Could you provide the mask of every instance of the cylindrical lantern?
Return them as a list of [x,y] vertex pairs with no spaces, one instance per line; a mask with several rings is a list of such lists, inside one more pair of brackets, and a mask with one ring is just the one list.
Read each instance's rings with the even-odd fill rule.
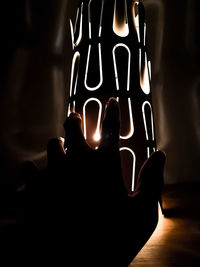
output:
[[151,75],[151,67],[147,52],[146,37],[147,29],[145,21],[145,14],[143,4],[137,1],[127,0],[91,0],[82,2],[78,9],[75,21],[70,21],[73,54],[71,70],[70,90],[68,112],[75,111],[81,114],[83,123],[83,129],[84,135],[89,145],[94,148],[98,147],[100,139],[100,127],[106,103],[110,97],[115,97],[119,103],[121,116],[120,149],[123,175],[126,187],[129,193],[133,192],[135,183],[140,168],[144,162],[156,148],[150,83]]

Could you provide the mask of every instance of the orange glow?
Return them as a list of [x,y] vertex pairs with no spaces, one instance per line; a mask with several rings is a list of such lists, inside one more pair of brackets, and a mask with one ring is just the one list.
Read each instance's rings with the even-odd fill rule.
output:
[[135,14],[137,13],[136,9],[137,10],[139,2],[135,2],[133,5],[132,12],[133,16],[133,20],[136,32],[137,32],[138,42],[140,42],[140,36],[139,21],[139,14]]
[[149,70],[148,68],[147,55],[145,51],[145,58],[143,63],[142,60],[142,52],[140,48],[139,51],[139,63],[140,79],[140,85],[142,90],[145,94],[149,94],[150,92],[150,87]]
[[99,108],[97,124],[96,129],[96,131],[93,137],[96,141],[100,140],[100,122],[102,114],[102,105],[99,99],[95,98],[90,98],[84,103],[83,110],[83,124],[84,136],[86,140],[87,138],[87,133],[86,116],[86,107],[89,102],[93,101],[97,102]]
[[94,135],[93,136],[94,141],[98,142],[101,138],[101,136],[99,132],[100,131],[96,131]]
[[121,37],[124,37],[128,36],[129,32],[129,27],[127,21],[127,10],[126,1],[124,1],[124,14],[122,14],[121,9],[122,8],[117,6],[117,1],[115,0],[114,14],[113,19],[113,30],[115,34]]

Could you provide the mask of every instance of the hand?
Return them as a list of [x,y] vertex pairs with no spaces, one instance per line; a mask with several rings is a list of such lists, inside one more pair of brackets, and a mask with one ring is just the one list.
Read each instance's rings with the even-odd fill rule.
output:
[[[59,225],[59,231],[68,245],[65,251],[63,252],[66,257],[75,253],[74,266],[78,265],[79,260],[87,262],[87,266],[91,266],[98,261],[99,266],[127,266],[137,254],[149,238],[157,225],[158,217],[158,202],[161,192],[163,180],[163,171],[165,159],[164,153],[160,151],[155,152],[151,156],[144,164],[141,169],[135,191],[130,198],[127,193],[123,180],[121,169],[119,149],[118,150],[120,122],[118,102],[112,98],[108,101],[102,126],[101,141],[97,150],[93,150],[87,143],[83,135],[81,127],[81,116],[77,113],[71,113],[65,122],[64,126],[66,134],[65,141],[61,138],[51,140],[47,146],[48,160],[48,167],[43,173],[42,180],[40,180],[40,186],[38,191],[44,195],[47,200],[51,199],[51,207],[49,211],[56,218],[51,225],[51,232],[55,225]],[[33,193],[36,189],[36,186],[30,188]]]

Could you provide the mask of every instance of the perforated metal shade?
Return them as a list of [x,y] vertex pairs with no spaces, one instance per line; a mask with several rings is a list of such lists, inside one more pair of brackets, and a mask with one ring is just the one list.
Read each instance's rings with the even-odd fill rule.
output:
[[72,60],[69,103],[68,110],[68,114],[72,111],[80,112],[83,120],[83,127],[84,135],[87,141],[93,148],[97,147],[100,139],[100,125],[107,100],[111,97],[115,97],[119,103],[121,116],[120,147],[122,167],[124,180],[129,193],[133,192],[135,183],[140,167],[144,162],[156,148],[150,80],[151,78],[151,64],[148,58],[148,53],[146,41],[147,30],[147,26],[145,22],[145,14],[143,4],[137,1],[125,0],[121,1],[113,0],[91,0],[82,2],[78,9],[75,22],[70,21],[72,48],[74,52]]

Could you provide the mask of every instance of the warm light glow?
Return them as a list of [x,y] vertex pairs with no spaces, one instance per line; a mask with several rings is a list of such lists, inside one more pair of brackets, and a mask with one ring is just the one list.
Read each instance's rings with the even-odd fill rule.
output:
[[[74,20],[70,21],[70,26],[72,38],[73,52],[69,93],[68,116],[72,112],[80,112],[83,117],[82,123],[84,137],[93,148],[97,149],[101,139],[101,131],[100,127],[105,103],[111,96],[115,97],[119,103],[121,119],[121,128],[119,137],[122,146],[119,151],[125,156],[122,160],[123,165],[126,175],[125,179],[129,186],[129,192],[134,192],[135,180],[138,174],[139,167],[140,162],[150,157],[150,154],[155,150],[154,133],[153,110],[150,93],[151,63],[148,59],[146,46],[147,41],[147,27],[144,18],[143,6],[141,2],[133,0],[129,2],[125,0],[106,1],[102,0],[96,5],[96,0],[88,0],[86,3],[82,0]],[[104,13],[110,10],[112,12],[110,20],[106,19]],[[128,9],[130,5],[133,24],[130,26],[129,10]],[[108,45],[110,37],[111,39],[111,47]],[[98,7],[98,13],[94,12]],[[135,58],[140,61],[135,62]],[[129,31],[132,36],[129,37]]]
[[135,154],[130,148],[126,147],[121,147],[120,149],[120,153],[122,151],[126,151],[130,152],[133,158],[132,172],[132,176],[131,189],[132,193],[134,191],[135,183],[135,172],[136,158]]
[[151,61],[148,61],[148,66],[149,74],[149,78],[151,81]]
[[124,1],[124,10],[123,19],[120,13],[121,11],[121,9],[117,7],[117,0],[115,0],[114,12],[113,21],[113,30],[115,34],[121,37],[125,37],[128,36],[129,32],[128,20],[127,15],[127,5],[126,0],[122,0]]
[[89,65],[91,49],[91,45],[89,45],[88,50],[87,60],[86,67],[85,75],[84,84],[87,89],[87,90],[92,91],[96,90],[97,89],[101,86],[103,82],[103,78],[102,63],[101,46],[100,42],[98,45],[99,62],[99,73],[100,79],[98,85],[94,87],[91,87],[87,85],[87,78]]
[[102,26],[100,26],[99,29],[99,37],[101,37],[102,30]]
[[147,147],[147,158],[151,157],[150,156],[150,147]]
[[128,103],[129,115],[130,129],[129,133],[125,136],[121,136],[120,134],[120,139],[129,139],[131,136],[132,138],[132,136],[134,132],[134,127],[133,118],[132,111],[131,100],[132,99],[128,98]]
[[65,139],[66,138],[60,137],[59,137],[59,139],[64,145]]
[[101,11],[100,19],[99,32],[99,37],[101,37],[102,27],[103,11],[104,7],[104,0],[102,0],[102,4]]
[[76,62],[77,61],[79,61],[80,57],[80,53],[77,51],[76,51],[73,57],[72,62],[71,73],[70,88],[70,98],[72,95],[72,90],[75,96],[76,92],[76,89],[78,77],[78,67],[77,69],[77,73],[75,75],[76,75],[75,80],[74,88],[72,88],[73,86],[74,76],[74,70]]
[[74,35],[76,31],[77,25],[78,16],[79,12],[79,10],[78,8],[77,15],[75,24],[74,28],[71,20],[70,21],[70,27],[71,33],[72,43],[73,49],[79,45],[82,39],[82,30],[83,14],[83,2],[81,5],[80,23],[79,26],[79,33],[78,37],[76,41],[74,39]]
[[139,49],[139,64],[140,80],[140,85],[142,90],[145,94],[149,94],[150,92],[150,85],[149,76],[147,60],[147,55],[145,51],[145,59],[144,64],[142,64],[142,60],[141,49]]
[[[86,117],[86,107],[89,102],[93,101],[97,102],[99,106],[99,110],[98,115],[97,124],[95,134],[100,132],[100,123],[102,112],[102,105],[100,101],[96,98],[90,98],[84,103],[83,108],[83,126],[84,136],[86,140],[87,138],[87,132]],[[94,137],[97,137],[98,139],[98,134]]]
[[140,42],[140,36],[139,21],[139,14],[136,15],[136,11],[134,10],[136,10],[136,6],[138,6],[139,2],[135,2],[132,9],[133,16],[133,20],[134,24],[138,39],[138,42]]
[[158,223],[156,228],[148,242],[149,243],[154,240],[157,239],[161,239],[161,238],[163,234],[164,229],[167,229],[165,228],[169,223],[170,225],[171,220],[167,219],[163,216],[162,211],[160,205],[160,203],[158,203]]
[[122,43],[120,43],[114,46],[112,51],[113,57],[114,67],[115,77],[116,85],[116,89],[119,90],[119,83],[117,67],[116,61],[115,50],[120,47],[122,47],[126,49],[128,53],[128,62],[127,66],[128,64],[127,73],[127,91],[129,91],[130,87],[130,69],[131,55],[130,48],[129,50],[128,46]]
[[147,44],[145,43],[146,41],[146,23],[144,23],[144,46]]
[[[152,248],[152,244],[155,244],[156,241],[156,244],[162,243],[162,241],[167,237],[165,236],[169,235],[169,230],[174,228],[174,224],[175,224],[173,219],[164,217],[161,209],[160,204],[158,204],[158,223],[156,228],[152,235],[143,249],[144,252],[146,248],[147,249]],[[157,253],[157,250],[156,251]]]
[[101,136],[99,132],[100,131],[96,131],[94,135],[93,136],[94,141],[98,142],[101,138]]
[[91,0],[90,0],[88,4],[88,19],[89,33],[89,39],[91,39],[91,13],[90,8]]
[[71,108],[69,103],[68,108],[67,114],[68,118],[71,112]]
[[154,140],[154,131],[153,118],[153,114],[151,104],[147,101],[145,101],[142,106],[143,121],[144,123],[145,132],[146,136],[146,140],[149,140],[149,136],[147,128],[146,118],[145,111],[145,106],[148,105],[149,105],[151,113],[151,124],[152,136],[152,140]]
[[89,39],[91,39],[91,22],[89,22]]
[[73,25],[71,19],[70,19],[69,23],[70,21],[70,29],[71,35],[72,47],[74,51],[74,34]]

